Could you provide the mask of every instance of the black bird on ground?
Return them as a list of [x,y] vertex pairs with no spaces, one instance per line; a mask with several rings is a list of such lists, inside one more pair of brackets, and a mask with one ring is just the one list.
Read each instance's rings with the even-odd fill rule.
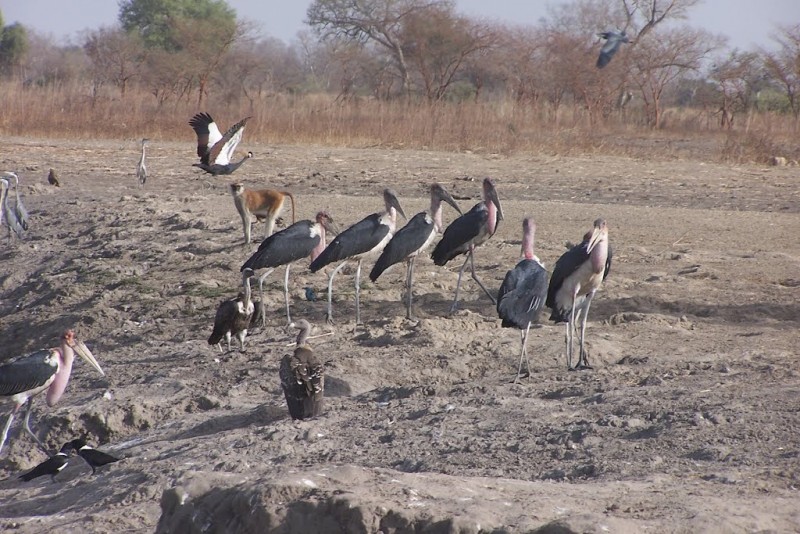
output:
[[482,188],[482,201],[474,206],[470,211],[454,220],[445,230],[442,238],[436,246],[431,256],[435,264],[439,266],[445,265],[448,261],[461,254],[467,254],[467,256],[459,272],[455,296],[450,310],[452,314],[456,310],[462,277],[468,262],[470,263],[472,277],[494,304],[496,304],[495,298],[480,281],[475,273],[473,256],[475,248],[485,242],[496,232],[499,221],[503,220],[502,210],[493,181],[489,178],[484,178]]
[[53,186],[60,187],[60,183],[58,179],[57,175],[54,169],[50,168],[49,170],[48,177],[48,183]]
[[324,366],[316,357],[312,348],[306,343],[312,326],[305,320],[301,320],[288,326],[300,329],[297,339],[297,345],[293,355],[286,354],[281,361],[279,373],[282,387],[291,417],[296,420],[302,420],[318,416],[322,413],[324,390]]
[[383,195],[385,210],[368,216],[341,232],[310,265],[311,273],[316,272],[331,263],[340,262],[338,266],[330,273],[328,284],[328,303],[326,320],[332,324],[332,303],[333,281],[337,273],[351,260],[357,262],[355,284],[356,324],[361,324],[360,311],[360,279],[362,262],[365,256],[372,254],[379,255],[391,239],[395,231],[396,225],[396,218],[398,213],[405,219],[406,217],[393,190],[385,188]]
[[[65,447],[69,446],[91,467],[93,476],[96,472],[96,468],[115,462],[120,461],[120,459],[109,454],[98,450],[88,445],[84,439],[77,438],[73,440],[64,446]],[[62,452],[64,449],[62,446]]]
[[35,467],[31,470],[17,477],[24,481],[29,481],[44,475],[50,475],[53,482],[56,482],[55,477],[58,474],[68,465],[69,453],[72,447],[71,442],[63,445],[60,451]]
[[417,214],[403,227],[397,231],[383,250],[370,273],[370,278],[374,283],[387,268],[402,261],[407,261],[406,286],[406,317],[412,320],[412,311],[413,272],[415,260],[419,254],[428,248],[438,234],[443,231],[442,214],[442,202],[448,202],[459,214],[463,214],[452,196],[438,182],[430,186],[430,209]]
[[251,298],[250,278],[253,274],[253,270],[248,268],[242,271],[244,291],[235,298],[223,301],[218,307],[215,317],[212,333],[208,339],[208,345],[217,345],[222,353],[221,341],[223,337],[226,339],[228,351],[231,351],[231,337],[235,336],[239,339],[241,351],[244,351],[244,342],[247,335],[247,331],[251,324],[251,320],[255,312],[255,306]]
[[530,375],[530,366],[527,354],[527,337],[532,323],[537,321],[546,299],[548,287],[548,274],[539,258],[534,253],[534,240],[536,226],[532,218],[524,218],[523,223],[522,258],[513,269],[508,271],[498,293],[497,302],[497,308],[503,327],[514,327],[520,329],[522,345],[517,375],[513,382],[517,382],[521,375],[523,358],[525,359],[527,371],[526,377]]
[[200,158],[200,163],[192,164],[213,175],[230,175],[248,159],[253,157],[253,152],[248,152],[240,161],[233,163],[231,162],[234,151],[241,140],[245,126],[250,117],[246,117],[229,128],[223,135],[212,117],[207,113],[202,112],[197,114],[190,119],[189,124],[194,130],[197,136],[197,154]]
[[[583,241],[566,252],[557,260],[552,273],[548,290],[546,304],[552,311],[550,319],[557,323],[566,322],[566,339],[567,361],[569,370],[591,369],[585,350],[584,339],[587,318],[592,299],[609,273],[612,260],[612,251],[609,243],[607,222],[603,219],[594,220],[593,229],[585,234]],[[580,350],[578,364],[573,369],[572,362],[574,335],[580,320]]]
[[615,31],[610,31],[602,32],[597,35],[606,40],[602,48],[596,63],[597,68],[603,68],[608,64],[619,49],[622,43],[629,43],[629,39],[624,31]]

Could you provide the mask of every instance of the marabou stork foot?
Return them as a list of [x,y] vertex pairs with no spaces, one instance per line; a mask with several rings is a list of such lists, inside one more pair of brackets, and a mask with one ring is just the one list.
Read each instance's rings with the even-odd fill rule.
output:
[[518,383],[520,379],[525,379],[530,378],[531,374],[529,370],[525,370],[516,375],[515,379],[514,379],[513,383]]
[[587,363],[585,364],[581,363],[573,367],[568,368],[569,371],[594,370],[592,369],[594,368]]
[[326,314],[325,320],[328,325],[334,325],[334,322],[331,314]]

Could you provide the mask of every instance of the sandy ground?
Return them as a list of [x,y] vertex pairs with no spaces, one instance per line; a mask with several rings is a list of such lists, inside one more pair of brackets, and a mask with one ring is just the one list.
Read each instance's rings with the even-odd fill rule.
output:
[[[800,323],[800,172],[797,168],[733,167],[694,160],[646,161],[609,157],[567,158],[242,144],[257,155],[232,177],[208,177],[192,167],[192,143],[150,143],[150,181],[140,189],[134,175],[137,141],[54,141],[17,138],[6,140],[0,168],[18,171],[33,223],[25,241],[0,239],[0,361],[56,343],[60,331],[71,326],[90,347],[108,375],[104,378],[79,361],[64,399],[52,409],[35,400],[35,429],[52,449],[85,432],[92,443],[125,459],[92,474],[75,458],[53,484],[47,476],[24,484],[16,476],[46,458],[16,424],[0,462],[0,530],[18,532],[531,532],[744,532],[794,532],[800,530],[800,383],[797,330]],[[259,243],[246,246],[227,186],[231,181],[294,192],[299,220],[327,208],[343,228],[382,208],[381,189],[394,186],[408,217],[426,208],[428,184],[439,180],[467,210],[477,201],[483,176],[494,177],[506,217],[497,234],[475,254],[479,277],[494,291],[518,258],[523,216],[537,219],[537,252],[548,267],[601,216],[608,220],[615,257],[610,275],[592,307],[586,336],[594,371],[569,372],[566,368],[563,327],[545,323],[530,334],[532,377],[512,385],[519,352],[519,331],[501,328],[493,306],[472,281],[465,281],[462,309],[448,317],[460,259],[440,269],[426,256],[416,264],[415,322],[404,319],[402,265],[388,272],[374,285],[363,276],[361,327],[354,326],[353,270],[336,277],[333,328],[324,324],[325,302],[306,302],[303,288],[310,285],[324,298],[326,273],[310,274],[305,261],[294,266],[291,282],[293,316],[314,322],[316,333],[334,332],[311,342],[327,364],[326,414],[307,423],[290,421],[278,379],[278,363],[294,336],[285,331],[281,275],[274,273],[267,282],[268,326],[249,333],[246,350],[221,353],[206,343],[218,302],[238,293],[239,267]],[[59,171],[61,189],[45,183],[50,166]]]

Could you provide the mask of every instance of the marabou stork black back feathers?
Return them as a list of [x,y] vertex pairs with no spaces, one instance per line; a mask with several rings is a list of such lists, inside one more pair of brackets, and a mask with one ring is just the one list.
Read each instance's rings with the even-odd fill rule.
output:
[[445,230],[441,239],[434,249],[431,256],[436,266],[442,266],[455,257],[468,251],[470,246],[470,241],[479,235],[481,229],[488,221],[489,213],[484,202],[475,205],[470,211],[454,220]]
[[58,360],[51,349],[42,349],[21,357],[13,361],[0,365],[0,396],[11,396],[23,392],[32,390],[45,384],[58,369]]
[[[379,223],[384,213],[376,213],[368,216],[340,233],[310,265],[310,272],[316,272],[331,263],[339,261],[368,252],[388,234],[390,230],[389,226]],[[361,239],[353,239],[349,236],[361,236]]]
[[537,321],[540,312],[544,305],[548,287],[548,273],[537,261],[529,259],[522,259],[513,269],[508,271],[499,290],[497,300],[497,310],[503,327],[515,327],[521,329],[527,328],[529,324]]
[[375,282],[386,269],[398,262],[406,259],[406,254],[410,251],[416,251],[428,240],[429,234],[422,231],[426,227],[434,225],[427,212],[420,212],[415,215],[406,225],[395,233],[393,238],[386,246],[379,257],[369,275],[371,281]]

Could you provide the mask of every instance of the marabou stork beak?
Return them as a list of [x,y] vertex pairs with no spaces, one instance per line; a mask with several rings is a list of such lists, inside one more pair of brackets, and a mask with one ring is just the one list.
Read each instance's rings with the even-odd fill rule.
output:
[[591,253],[594,247],[599,243],[601,239],[607,232],[607,227],[605,221],[599,220],[595,222],[594,227],[592,231],[591,236],[587,245],[587,252]]
[[323,224],[326,231],[333,235],[337,235],[340,233],[340,229],[333,219],[327,218]]
[[501,206],[495,189],[493,185],[489,190],[488,193],[489,200],[496,206],[497,210],[497,216],[498,220],[505,220],[503,215]]
[[464,215],[458,205],[449,192],[442,188],[441,191],[441,199],[448,203],[450,205],[461,215]]
[[397,211],[406,221],[408,220],[405,214],[396,197],[393,196],[390,203],[392,207],[394,207]]
[[101,376],[105,376],[104,372],[91,352],[88,348],[84,343],[80,341],[74,340],[72,344],[70,345],[76,353],[82,357],[85,361],[99,372]]

